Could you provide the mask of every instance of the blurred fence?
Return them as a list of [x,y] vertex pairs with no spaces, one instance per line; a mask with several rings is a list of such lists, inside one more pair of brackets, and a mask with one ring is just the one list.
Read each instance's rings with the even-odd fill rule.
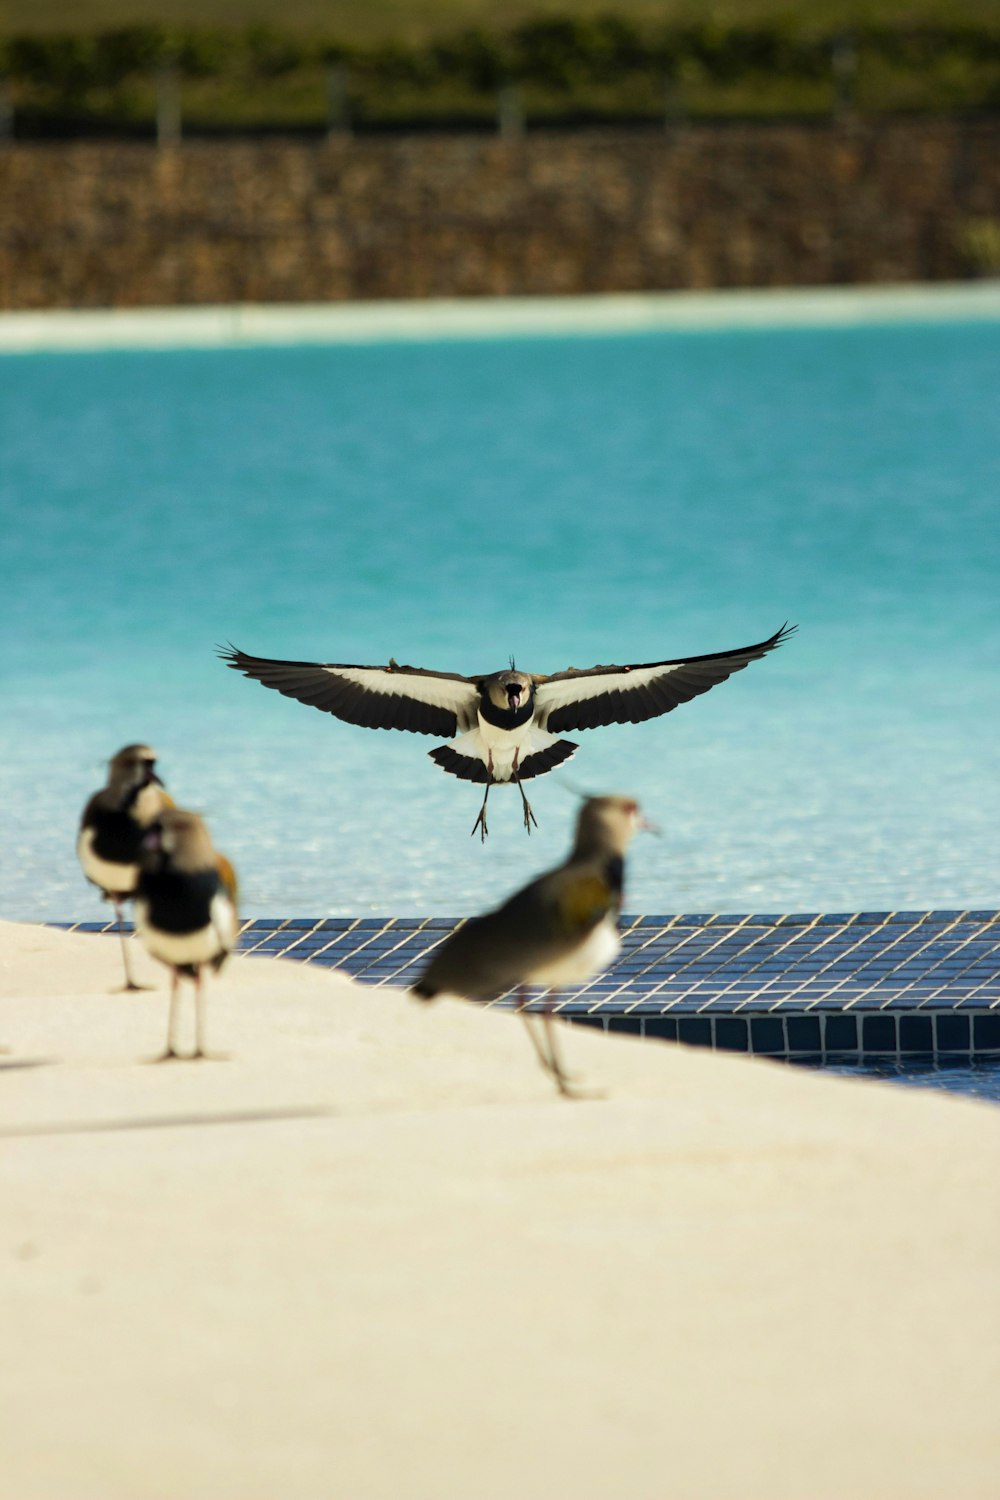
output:
[[390,43],[362,47],[255,26],[239,33],[142,25],[96,33],[0,37],[0,134],[9,140],[92,135],[155,135],[166,146],[189,134],[270,131],[349,133],[391,129],[470,128],[517,135],[532,126],[627,122],[677,126],[687,119],[834,116],[997,110],[1000,106],[1000,26],[952,24],[912,26],[867,25],[839,35],[811,32],[806,24],[644,26],[621,17],[589,19],[555,18],[529,22],[501,34],[472,29],[417,45]]

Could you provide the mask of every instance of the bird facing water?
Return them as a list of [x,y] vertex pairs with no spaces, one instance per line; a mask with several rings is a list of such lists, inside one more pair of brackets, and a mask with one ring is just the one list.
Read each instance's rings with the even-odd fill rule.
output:
[[189,1058],[205,1058],[205,1007],[201,973],[206,965],[218,970],[234,947],[238,934],[236,875],[228,861],[215,850],[206,825],[197,813],[175,809],[163,812],[144,833],[140,853],[140,869],[135,905],[137,932],[149,952],[172,970],[167,1046],[159,1061],[183,1056],[176,1048],[180,977],[194,981],[196,1009],[196,1048]]
[[652,826],[643,819],[638,803],[625,795],[588,798],[579,813],[574,843],[567,861],[526,885],[495,910],[467,921],[442,942],[412,992],[425,1001],[445,992],[482,1002],[494,999],[512,989],[521,990],[520,1010],[540,1063],[564,1096],[574,1093],[558,1053],[549,1002],[542,1014],[542,1038],[533,1030],[523,991],[527,986],[555,989],[584,982],[612,962],[621,943],[617,924],[622,904],[625,852],[638,828]]
[[668,712],[704,692],[779,646],[795,629],[786,625],[765,641],[745,648],[660,662],[571,668],[549,675],[509,670],[470,676],[399,665],[393,658],[383,667],[259,658],[230,647],[219,652],[226,665],[279,692],[356,725],[449,737],[449,741],[428,754],[449,775],[486,785],[483,802],[471,833],[487,837],[486,806],[491,786],[511,782],[520,789],[525,827],[530,834],[535,818],[522,786],[523,781],[548,772],[574,754],[576,743],[559,737],[562,733],[617,723],[638,723]]
[[156,751],[144,744],[131,744],[124,747],[110,760],[106,785],[89,799],[83,811],[77,841],[77,853],[84,874],[114,906],[122,949],[127,991],[141,989],[132,976],[122,922],[122,903],[133,895],[138,881],[140,844],[145,829],[164,809],[174,806],[156,772]]

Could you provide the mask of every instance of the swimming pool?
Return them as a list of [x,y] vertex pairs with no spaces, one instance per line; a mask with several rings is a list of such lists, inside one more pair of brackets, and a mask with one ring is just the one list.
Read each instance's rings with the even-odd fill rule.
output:
[[535,670],[707,652],[762,639],[788,617],[801,632],[775,655],[661,721],[585,733],[565,779],[586,789],[636,792],[664,834],[637,842],[629,866],[628,906],[644,911],[804,911],[997,906],[1000,613],[997,608],[1000,323],[801,328],[362,345],[29,355],[0,362],[0,511],[4,527],[2,780],[5,847],[0,916],[30,919],[100,915],[71,855],[77,816],[111,752],[129,739],[152,740],[174,795],[203,810],[242,874],[245,913],[472,912],[563,855],[576,809],[557,772],[534,786],[539,833],[525,839],[515,793],[496,794],[488,846],[469,839],[479,794],[439,772],[424,755],[434,740],[361,731],[266,692],[220,667],[212,648],[227,638],[258,654],[365,662],[399,659],[467,673],[517,662]]

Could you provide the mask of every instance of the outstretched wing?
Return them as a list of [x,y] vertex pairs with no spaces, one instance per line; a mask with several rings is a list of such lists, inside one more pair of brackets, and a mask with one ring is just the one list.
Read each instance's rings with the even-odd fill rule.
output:
[[456,674],[439,673],[394,663],[376,667],[277,660],[254,657],[230,646],[218,652],[228,666],[274,690],[362,727],[403,730],[449,738],[475,726],[478,694],[474,681]]
[[766,641],[736,650],[658,663],[573,669],[536,679],[535,700],[538,724],[554,733],[591,728],[613,723],[638,722],[663,714],[705,692],[781,644],[797,627],[785,625]]

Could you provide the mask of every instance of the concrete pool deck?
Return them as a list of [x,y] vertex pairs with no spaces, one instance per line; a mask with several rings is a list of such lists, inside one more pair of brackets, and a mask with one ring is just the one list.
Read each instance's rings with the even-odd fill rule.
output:
[[972,1101],[790,1070],[766,1061],[574,1029],[563,1035],[569,1067],[605,1097],[566,1103],[545,1082],[516,1017],[446,1001],[422,1008],[391,987],[365,989],[315,965],[241,956],[211,989],[209,1038],[231,1061],[150,1068],[167,1027],[164,973],[143,962],[152,993],[116,995],[120,957],[105,937],[0,923],[0,1189],[5,1208],[0,1314],[8,1355],[0,1375],[0,1437],[6,1489],[19,1500],[124,1500],[184,1496],[437,1500],[628,1496],[633,1500],[756,1500],[996,1496],[1000,1454],[994,1399],[1000,1370],[1000,1290],[994,1239],[1000,1216],[1000,1111]]
[[0,313],[0,354],[123,349],[217,348],[266,345],[325,344],[581,335],[763,328],[823,328],[904,322],[1000,321],[1000,279],[956,283],[615,294],[559,297],[493,297],[315,304],[193,306],[158,308],[46,310]]

